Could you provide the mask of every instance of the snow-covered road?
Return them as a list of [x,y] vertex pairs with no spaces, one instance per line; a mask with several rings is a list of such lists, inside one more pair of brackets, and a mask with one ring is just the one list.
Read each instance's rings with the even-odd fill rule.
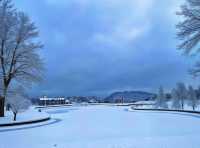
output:
[[47,112],[50,113],[53,119],[50,121],[43,123],[31,125],[16,127],[11,129],[5,128],[0,128],[0,148],[73,148],[199,148],[200,144],[200,116],[184,113],[169,113],[151,112],[141,111],[131,112],[127,111],[128,107],[100,106],[89,106],[87,107],[74,107],[56,108],[48,109]]

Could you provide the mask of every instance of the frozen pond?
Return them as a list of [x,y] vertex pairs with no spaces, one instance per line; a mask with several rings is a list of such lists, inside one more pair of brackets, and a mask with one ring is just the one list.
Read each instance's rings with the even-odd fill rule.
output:
[[0,148],[55,148],[53,147],[62,148],[180,148],[199,148],[200,142],[199,138],[200,136],[200,116],[184,113],[168,113],[139,111],[131,112],[127,111],[128,107],[98,106],[87,106],[83,107],[74,107],[52,108],[45,110],[51,114],[52,120],[44,123],[37,124],[12,128],[0,128]]

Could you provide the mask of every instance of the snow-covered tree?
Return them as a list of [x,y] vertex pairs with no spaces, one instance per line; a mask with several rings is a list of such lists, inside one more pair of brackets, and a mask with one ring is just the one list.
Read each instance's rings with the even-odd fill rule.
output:
[[[190,55],[192,54],[194,55],[200,52],[199,48],[200,36],[200,1],[198,0],[186,0],[185,4],[181,6],[181,10],[176,14],[182,17],[181,21],[177,24],[177,37],[182,41],[180,45],[179,44],[179,49],[183,51],[186,55]],[[197,62],[193,70],[191,70],[191,73],[195,75],[199,75],[200,73],[200,62]]]
[[180,109],[181,108],[181,104],[180,100],[178,96],[177,90],[176,89],[172,89],[171,94],[172,98],[170,99],[172,99],[172,103],[171,107],[174,109]]
[[13,120],[16,121],[17,115],[20,112],[24,111],[30,107],[31,103],[31,101],[27,99],[29,98],[22,92],[20,91],[22,90],[17,89],[16,93],[10,94],[8,95],[7,100],[8,104],[10,105],[11,111],[12,111],[14,116]]
[[0,117],[4,115],[4,110],[6,98],[9,92],[10,85],[13,83],[27,84],[31,84],[36,81],[40,80],[41,76],[42,69],[42,61],[38,53],[38,49],[43,47],[39,41],[38,43],[38,38],[39,32],[35,25],[26,14],[15,9],[13,4],[11,0],[0,0],[0,78],[1,82],[0,87],[2,90],[0,96]]
[[191,105],[194,111],[195,109],[196,108],[198,103],[197,104],[198,100],[197,102],[197,96],[195,91],[192,86],[189,86],[188,93],[188,101],[189,105]]
[[160,86],[156,99],[155,107],[158,108],[168,108],[166,96],[165,96],[163,87],[161,86]]
[[186,100],[188,96],[187,91],[185,84],[180,82],[181,83],[177,83],[177,89],[176,87],[177,96],[180,101],[181,105],[181,109],[183,110],[184,108],[185,100]]

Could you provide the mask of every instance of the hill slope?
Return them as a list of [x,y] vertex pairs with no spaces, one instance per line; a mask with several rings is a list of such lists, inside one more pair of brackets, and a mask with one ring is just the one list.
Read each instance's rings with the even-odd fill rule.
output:
[[123,92],[115,92],[113,93],[109,96],[104,99],[105,102],[111,102],[109,103],[120,102],[123,98],[123,102],[133,102],[138,101],[151,100],[155,95],[155,94],[142,91],[125,91]]

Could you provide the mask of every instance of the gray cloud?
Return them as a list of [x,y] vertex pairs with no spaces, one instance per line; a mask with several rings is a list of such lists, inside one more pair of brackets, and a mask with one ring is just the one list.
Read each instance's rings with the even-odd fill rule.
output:
[[177,18],[174,13],[180,4],[180,1],[170,0],[166,2],[158,0],[127,0],[126,2],[122,0],[110,0],[109,6],[104,0],[99,0],[95,1],[91,0],[62,0],[28,1],[23,0],[16,3],[17,7],[27,12],[37,24],[41,32],[41,39],[45,45],[42,55],[45,60],[47,70],[45,76],[45,80],[40,84],[33,87],[32,94],[37,95],[47,94],[48,95],[106,95],[114,90],[133,89],[143,89],[149,91],[155,91],[159,85],[163,85],[168,89],[174,86],[177,81],[184,81],[187,83],[194,83],[194,80],[188,75],[187,70],[191,65],[181,53],[175,50],[177,42],[175,35],[175,26]]

